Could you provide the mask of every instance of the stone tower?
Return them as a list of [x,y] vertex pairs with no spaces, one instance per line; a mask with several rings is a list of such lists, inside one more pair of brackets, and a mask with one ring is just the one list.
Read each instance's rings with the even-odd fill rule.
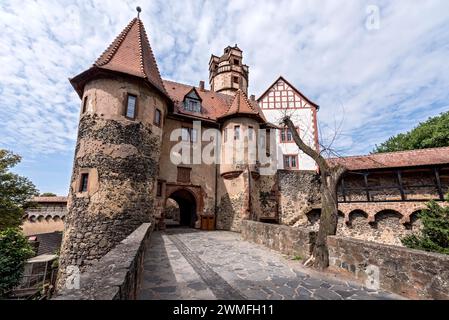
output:
[[217,220],[217,228],[227,230],[240,231],[240,225],[242,220],[246,220],[253,219],[255,214],[253,204],[258,202],[258,189],[256,181],[259,177],[258,150],[260,146],[257,139],[259,131],[266,123],[265,117],[255,101],[249,100],[243,91],[238,89],[228,109],[218,120],[221,124],[223,140],[221,153],[221,160],[219,168],[221,179],[218,189],[217,194],[220,203],[218,207]]
[[73,266],[78,267],[81,271],[99,259],[143,223],[151,221],[153,210],[164,118],[172,104],[166,92],[142,22],[139,18],[135,18],[128,25],[90,68],[70,80],[81,99],[80,120],[68,201],[68,213],[66,217],[63,244],[61,250],[58,288],[62,289],[69,271],[66,267]]
[[249,67],[243,64],[243,55],[242,50],[236,45],[233,47],[229,46],[224,49],[224,54],[220,57],[212,55],[209,64],[209,82],[212,91],[218,92],[230,95],[234,95],[238,89],[242,90],[247,96],[248,92]]

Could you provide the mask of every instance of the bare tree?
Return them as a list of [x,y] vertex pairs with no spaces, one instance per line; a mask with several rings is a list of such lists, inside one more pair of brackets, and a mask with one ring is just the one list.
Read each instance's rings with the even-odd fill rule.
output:
[[311,257],[305,264],[321,270],[326,269],[329,265],[329,255],[327,243],[327,237],[336,234],[338,218],[338,205],[337,190],[338,184],[342,176],[347,170],[345,167],[339,164],[333,166],[327,162],[320,152],[310,147],[303,141],[295,128],[290,116],[285,114],[281,122],[291,131],[294,140],[299,149],[312,158],[318,164],[321,178],[321,205],[322,205],[319,228],[314,249]]

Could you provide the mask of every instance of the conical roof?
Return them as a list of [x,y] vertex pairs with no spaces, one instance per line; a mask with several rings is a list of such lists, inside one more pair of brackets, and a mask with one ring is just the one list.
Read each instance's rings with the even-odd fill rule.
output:
[[232,102],[227,110],[224,114],[219,117],[221,119],[230,117],[235,116],[244,116],[244,115],[257,118],[262,122],[267,122],[262,112],[255,101],[250,101],[242,90],[238,89],[236,93]]
[[[160,73],[147,35],[142,21],[138,18],[134,18],[116,38],[95,62],[93,68],[108,70],[127,74],[145,79],[167,97],[168,95],[164,87]],[[83,86],[87,75],[92,68],[71,80],[78,92],[81,86],[76,86],[79,79],[82,82],[81,87]]]

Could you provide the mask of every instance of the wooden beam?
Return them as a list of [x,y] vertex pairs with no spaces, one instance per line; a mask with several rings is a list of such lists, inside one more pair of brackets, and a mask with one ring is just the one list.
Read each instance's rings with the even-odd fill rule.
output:
[[341,181],[341,185],[343,197],[344,202],[346,202],[347,198],[346,200],[346,191],[344,178],[342,178]]
[[402,178],[402,174],[401,170],[398,170],[396,171],[398,183],[402,201],[406,201],[406,198],[404,190]]
[[444,194],[442,188],[441,181],[439,173],[439,169],[435,167],[433,169],[435,178],[436,186],[439,194],[440,200],[444,201],[443,200],[445,199]]
[[369,190],[368,183],[368,177],[369,173],[364,173],[364,180],[365,190],[367,198],[367,202],[371,202]]

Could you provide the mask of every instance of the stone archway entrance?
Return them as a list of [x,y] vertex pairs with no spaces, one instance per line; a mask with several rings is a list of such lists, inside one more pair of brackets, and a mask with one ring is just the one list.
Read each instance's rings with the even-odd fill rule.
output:
[[174,200],[178,204],[179,208],[179,225],[185,227],[189,227],[194,228],[197,220],[197,206],[195,197],[186,189],[181,189],[172,193],[168,198]]
[[169,198],[176,202],[179,208],[179,217],[177,225],[183,227],[198,228],[200,225],[200,215],[203,210],[203,203],[201,195],[201,188],[199,187],[188,186],[172,185],[167,185],[166,196],[166,205]]

